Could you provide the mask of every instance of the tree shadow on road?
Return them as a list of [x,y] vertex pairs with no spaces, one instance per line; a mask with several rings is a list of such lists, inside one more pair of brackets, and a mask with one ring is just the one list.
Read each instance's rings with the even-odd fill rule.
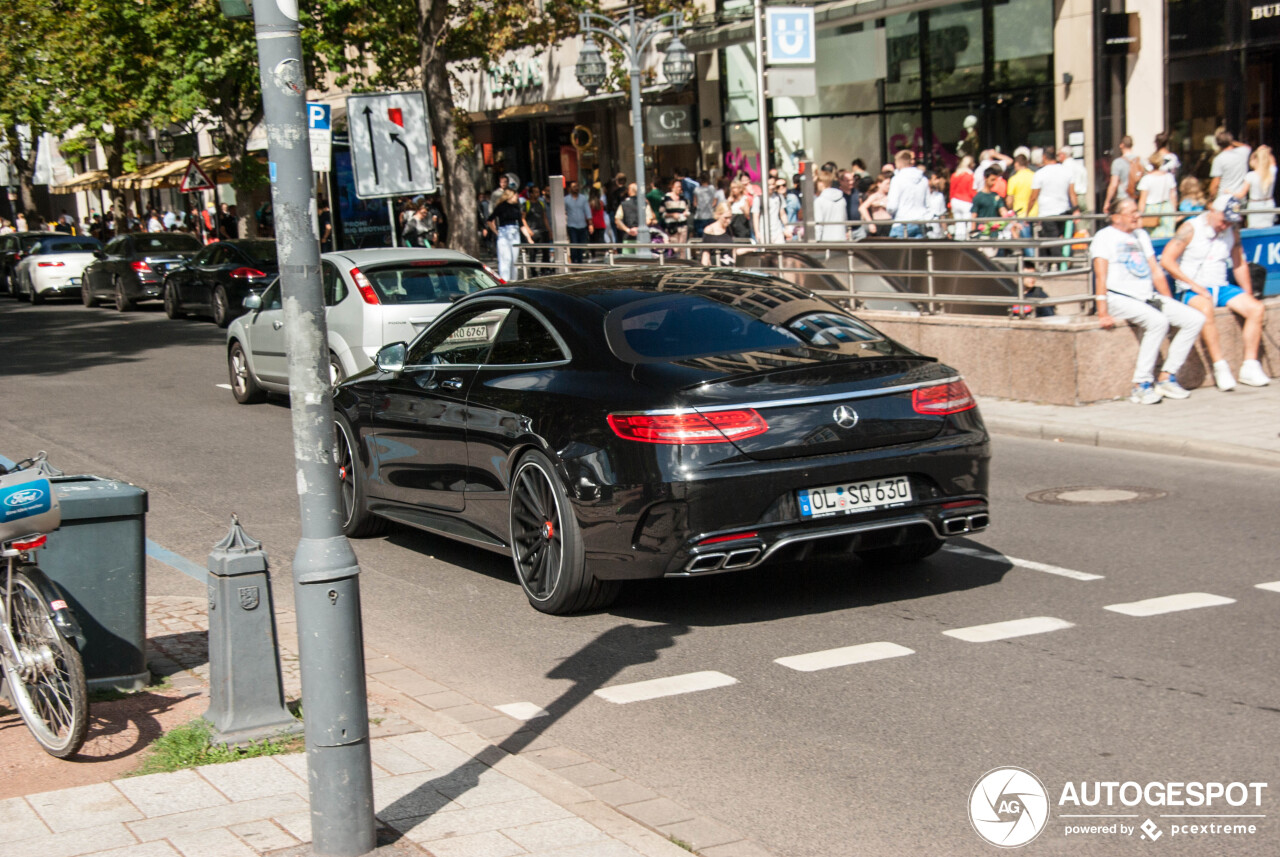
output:
[[690,627],[676,622],[643,626],[623,625],[607,630],[577,652],[560,662],[546,677],[571,682],[570,686],[545,708],[545,715],[532,719],[521,729],[495,745],[488,746],[466,763],[425,783],[380,811],[377,816],[404,835],[453,800],[480,785],[481,777],[505,756],[522,753],[549,728],[568,714],[629,667],[657,661],[662,650],[674,647],[677,637],[689,633]]
[[159,305],[143,305],[138,311],[129,313],[79,307],[37,307],[0,301],[0,354],[4,354],[6,375],[57,376],[98,366],[137,361],[147,351],[175,346],[219,344],[225,340],[226,332],[209,323],[166,319]]

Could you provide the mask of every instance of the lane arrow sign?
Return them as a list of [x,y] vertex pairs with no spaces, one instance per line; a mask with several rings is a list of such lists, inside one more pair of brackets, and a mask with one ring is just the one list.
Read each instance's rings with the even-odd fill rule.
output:
[[370,144],[370,153],[372,162],[374,177],[374,184],[377,185],[381,183],[379,178],[377,158],[372,123],[373,109],[367,105],[364,110],[369,138]]
[[390,139],[401,146],[404,150],[408,179],[411,183],[413,181],[412,160],[409,151],[408,145],[403,141],[398,133],[390,133]]

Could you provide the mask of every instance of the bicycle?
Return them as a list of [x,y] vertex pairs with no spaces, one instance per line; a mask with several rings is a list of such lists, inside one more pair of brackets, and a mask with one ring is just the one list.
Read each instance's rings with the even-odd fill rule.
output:
[[39,744],[53,756],[64,759],[78,752],[87,736],[88,710],[86,679],[77,640],[84,635],[60,588],[34,563],[34,551],[44,546],[49,532],[61,524],[60,508],[51,484],[39,467],[46,455],[42,452],[7,469],[0,467],[0,557],[7,561],[0,597],[0,668],[9,698]]

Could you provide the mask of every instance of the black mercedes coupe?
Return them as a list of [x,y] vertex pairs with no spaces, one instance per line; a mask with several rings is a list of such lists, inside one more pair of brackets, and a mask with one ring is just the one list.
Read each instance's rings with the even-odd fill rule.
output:
[[374,367],[344,382],[336,392],[335,460],[342,481],[346,534],[373,536],[392,520],[510,555],[529,602],[540,611],[558,614],[601,608],[614,601],[624,579],[705,575],[835,553],[878,565],[915,561],[938,551],[946,537],[974,533],[987,527],[989,439],[970,392],[957,371],[895,342],[843,309],[781,279],[726,269],[649,267],[567,274],[484,291],[460,300],[412,341],[383,347]]

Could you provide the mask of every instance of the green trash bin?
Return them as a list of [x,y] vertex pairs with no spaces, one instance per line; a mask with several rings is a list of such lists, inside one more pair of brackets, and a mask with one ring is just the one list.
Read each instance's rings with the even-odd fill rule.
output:
[[128,483],[87,475],[50,477],[62,510],[62,527],[49,535],[47,546],[36,556],[39,566],[62,588],[84,631],[82,654],[89,689],[137,690],[148,685],[150,676],[146,661],[145,514],[147,510],[147,491]]

